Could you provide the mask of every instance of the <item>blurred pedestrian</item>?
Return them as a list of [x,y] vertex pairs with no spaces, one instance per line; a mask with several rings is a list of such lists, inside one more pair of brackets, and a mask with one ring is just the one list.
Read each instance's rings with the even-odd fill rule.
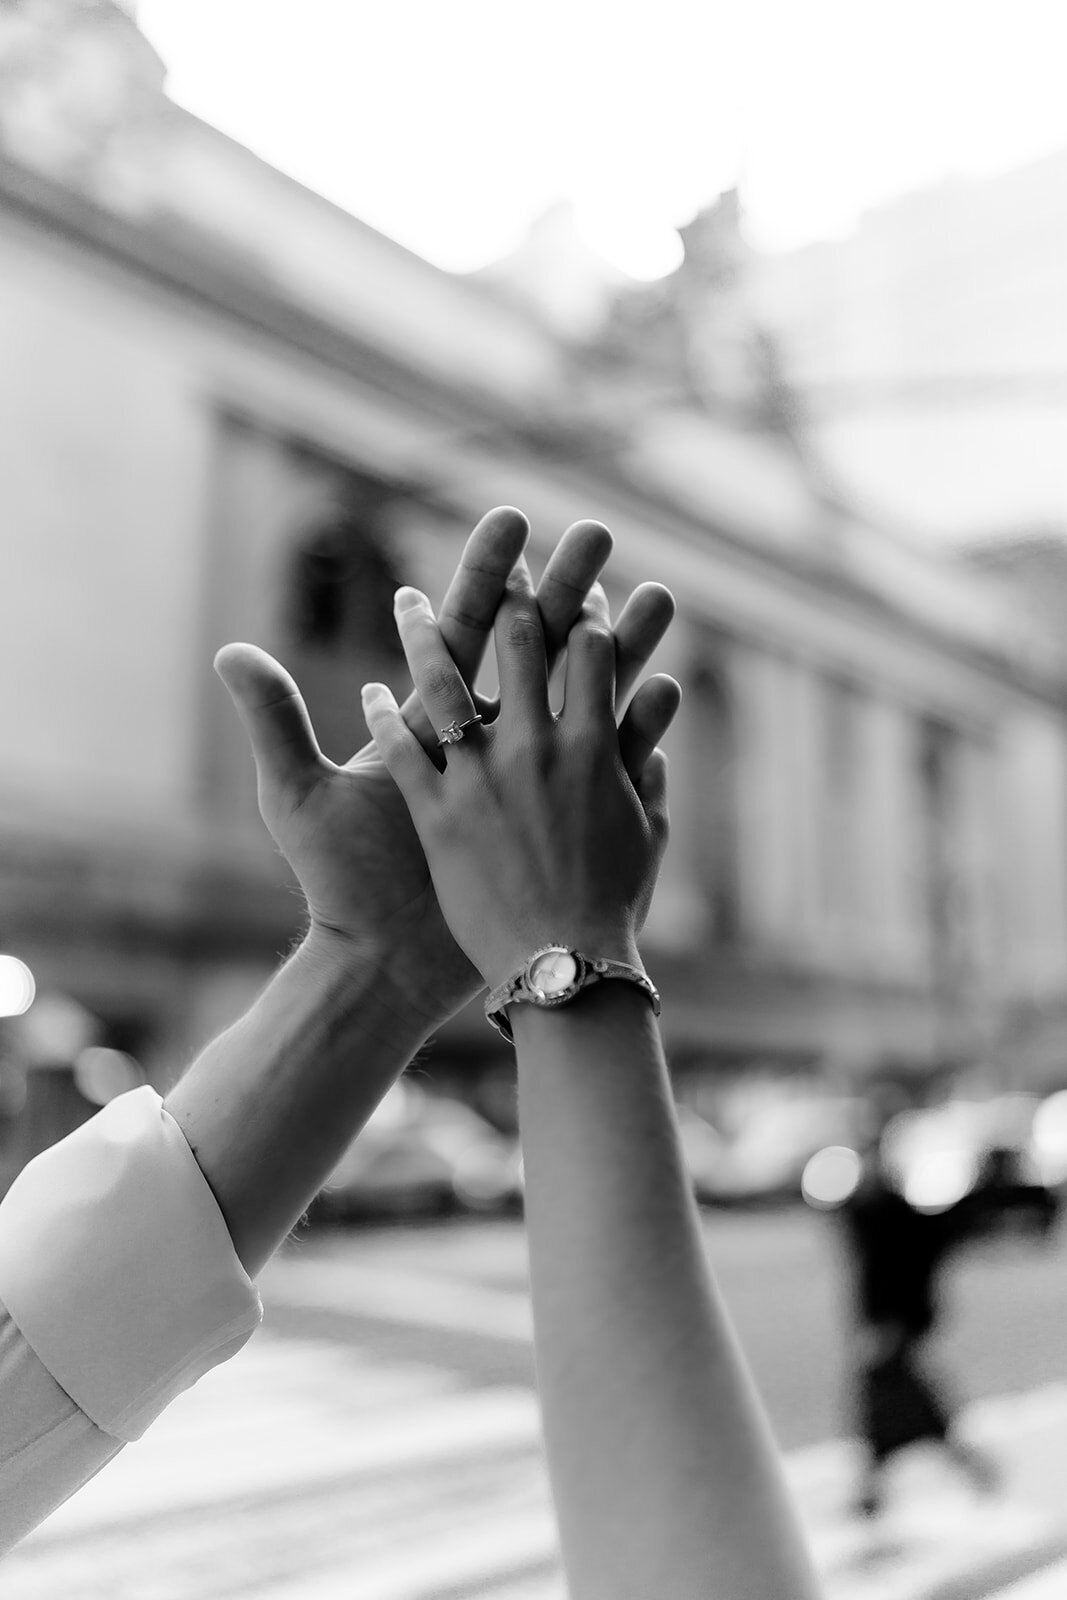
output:
[[929,1341],[941,1314],[941,1274],[950,1252],[981,1232],[986,1191],[973,1191],[943,1210],[921,1211],[908,1202],[887,1166],[883,1129],[861,1152],[862,1166],[859,1181],[840,1209],[852,1279],[853,1325],[851,1346],[857,1433],[864,1451],[862,1476],[855,1503],[858,1513],[873,1517],[883,1506],[886,1463],[908,1445],[929,1442],[939,1447],[979,1491],[990,1492],[999,1481],[995,1465],[985,1454],[959,1436],[954,1407],[930,1366]]

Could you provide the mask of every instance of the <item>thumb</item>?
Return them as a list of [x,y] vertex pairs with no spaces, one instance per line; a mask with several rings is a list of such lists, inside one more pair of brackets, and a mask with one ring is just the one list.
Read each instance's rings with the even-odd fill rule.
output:
[[620,752],[626,771],[634,784],[653,750],[657,747],[669,728],[680,706],[682,692],[679,684],[666,674],[656,674],[640,685],[619,725]]
[[267,783],[303,797],[321,771],[325,762],[318,747],[304,701],[292,676],[266,652],[248,643],[235,643],[224,646],[215,656],[214,667],[229,692],[249,736],[261,786]]
[[667,789],[668,761],[662,749],[656,748],[649,754],[641,771],[633,782],[637,794],[653,832],[661,848],[666,844],[669,828]]

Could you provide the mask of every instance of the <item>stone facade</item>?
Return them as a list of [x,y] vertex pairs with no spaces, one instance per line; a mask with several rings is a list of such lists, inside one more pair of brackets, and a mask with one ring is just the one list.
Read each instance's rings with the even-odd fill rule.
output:
[[956,177],[867,212],[849,236],[758,259],[753,290],[761,314],[781,343],[784,369],[800,393],[809,437],[854,497],[906,528],[950,546],[985,536],[1067,528],[1067,150],[1060,150],[1017,168],[984,178]]
[[[397,580],[440,594],[471,524],[491,504],[516,503],[531,516],[535,567],[571,520],[598,515],[617,535],[610,598],[653,576],[674,588],[680,619],[655,664],[680,678],[687,698],[671,736],[673,840],[645,940],[648,965],[664,990],[667,1043],[678,1067],[775,1061],[844,1078],[989,1061],[1008,1078],[1066,1078],[1056,1027],[1067,993],[1067,661],[1055,636],[1021,622],[999,578],[929,558],[859,516],[833,491],[797,436],[771,347],[746,313],[731,203],[691,236],[686,266],[654,290],[613,289],[601,314],[565,331],[503,275],[465,280],[440,272],[161,100],[157,168],[142,172],[136,207],[85,171],[38,160],[0,124],[0,516],[5,531],[0,616],[4,693],[0,698],[0,943],[30,963],[41,987],[75,994],[162,1084],[243,1005],[300,929],[300,902],[257,817],[252,759],[210,660],[223,641],[252,638],[294,668],[329,753],[342,757],[363,739],[357,687],[371,675],[400,680],[387,603]],[[441,1034],[440,1058],[491,1060],[496,1040],[474,1010]],[[132,26],[113,30],[113,48],[139,51]]]

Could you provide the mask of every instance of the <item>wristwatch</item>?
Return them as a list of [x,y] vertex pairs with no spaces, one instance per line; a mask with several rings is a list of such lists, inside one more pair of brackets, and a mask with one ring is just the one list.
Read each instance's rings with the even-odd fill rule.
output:
[[505,1008],[512,1003],[521,1002],[544,1008],[559,1007],[574,999],[583,989],[604,979],[619,979],[633,983],[648,996],[656,1017],[661,1013],[660,996],[650,979],[641,969],[611,959],[588,956],[573,948],[562,945],[549,945],[536,951],[521,970],[489,993],[485,1002],[486,1019],[512,1044],[515,1040]]

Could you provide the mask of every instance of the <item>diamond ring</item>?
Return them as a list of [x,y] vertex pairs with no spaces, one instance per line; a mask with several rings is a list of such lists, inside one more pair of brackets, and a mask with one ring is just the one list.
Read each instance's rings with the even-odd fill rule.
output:
[[466,730],[472,726],[482,723],[483,719],[479,714],[461,723],[454,719],[447,727],[440,730],[439,745],[444,746],[458,743],[464,738]]

